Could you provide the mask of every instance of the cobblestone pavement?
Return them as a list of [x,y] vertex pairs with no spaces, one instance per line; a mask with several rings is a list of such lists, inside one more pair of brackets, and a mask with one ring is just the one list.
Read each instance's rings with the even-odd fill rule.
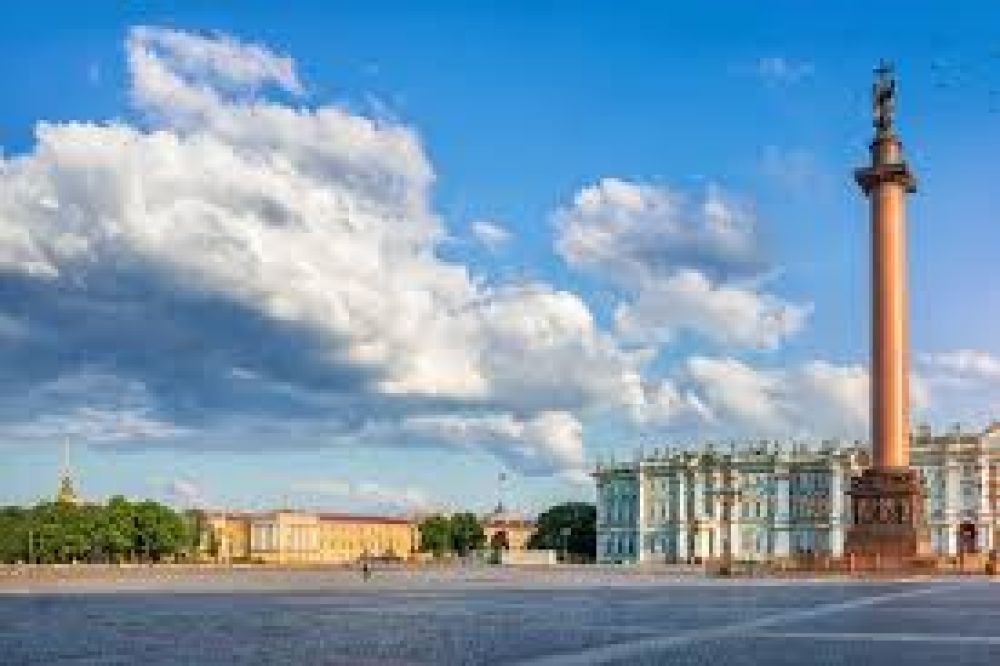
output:
[[0,595],[0,664],[376,664],[740,664],[1000,664],[1000,586],[985,580],[891,582],[715,581],[677,579],[628,584],[628,578],[592,583],[578,576],[571,585],[528,585],[514,577],[482,585],[464,579],[449,584],[443,576],[433,585],[389,584],[346,588],[317,584],[315,589],[225,591],[176,593],[159,589],[112,594],[83,591]]

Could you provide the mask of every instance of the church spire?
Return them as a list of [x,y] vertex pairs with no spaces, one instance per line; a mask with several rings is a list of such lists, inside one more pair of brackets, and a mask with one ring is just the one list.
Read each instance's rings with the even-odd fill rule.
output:
[[77,494],[73,483],[70,462],[70,442],[67,437],[64,441],[59,488],[57,496],[57,502],[59,503],[75,505],[79,503],[79,498]]

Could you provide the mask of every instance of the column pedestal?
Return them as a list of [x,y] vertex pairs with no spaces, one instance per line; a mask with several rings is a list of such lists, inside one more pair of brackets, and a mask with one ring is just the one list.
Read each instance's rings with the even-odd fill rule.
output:
[[929,535],[923,519],[923,506],[921,485],[916,471],[905,468],[898,469],[868,469],[851,481],[852,523],[846,533],[845,552],[849,555],[871,556],[894,559],[924,556],[930,553]]

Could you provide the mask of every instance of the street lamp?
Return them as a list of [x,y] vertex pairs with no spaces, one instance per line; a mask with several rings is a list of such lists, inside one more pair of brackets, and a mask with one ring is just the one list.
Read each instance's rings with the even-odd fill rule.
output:
[[568,558],[568,541],[572,531],[572,527],[566,526],[559,529],[562,540],[563,561],[566,562]]

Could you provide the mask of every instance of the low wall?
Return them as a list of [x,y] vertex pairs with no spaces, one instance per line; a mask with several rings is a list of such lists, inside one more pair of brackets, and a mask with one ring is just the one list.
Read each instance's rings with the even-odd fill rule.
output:
[[558,559],[556,550],[506,550],[501,552],[500,559],[500,563],[506,565],[544,566],[555,565]]

